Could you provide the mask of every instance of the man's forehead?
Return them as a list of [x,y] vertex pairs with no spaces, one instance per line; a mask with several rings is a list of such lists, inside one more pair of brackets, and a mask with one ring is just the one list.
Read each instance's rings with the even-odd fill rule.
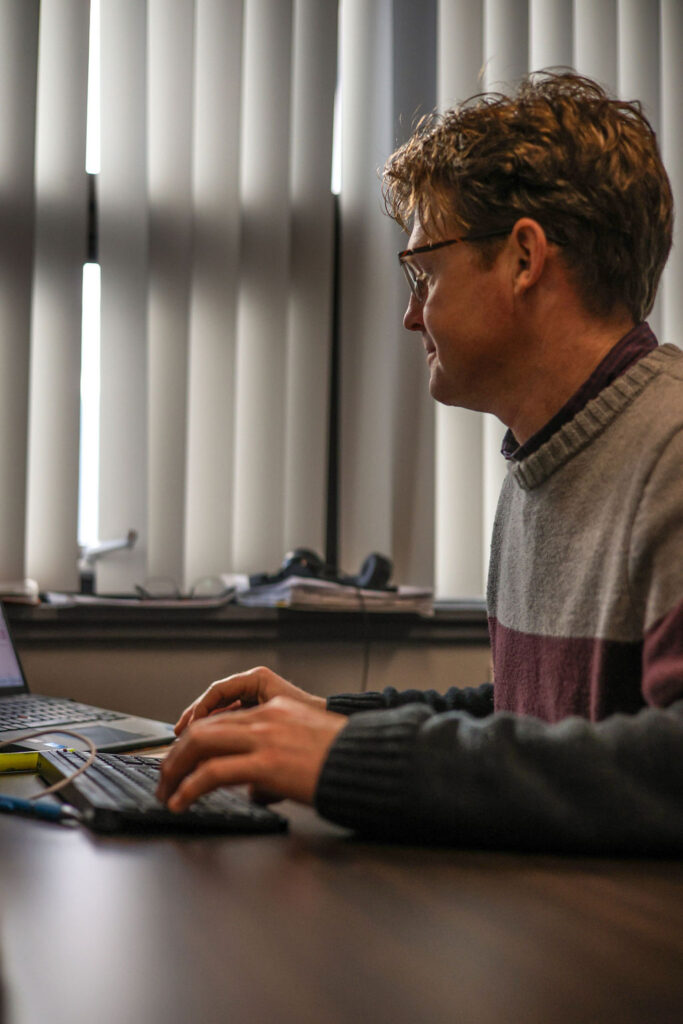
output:
[[458,227],[453,226],[449,233],[447,225],[438,225],[431,221],[429,225],[429,232],[426,231],[421,222],[419,215],[417,213],[414,215],[412,228],[407,247],[412,249],[451,237],[457,237],[459,233]]
[[430,241],[423,227],[417,214],[414,216],[412,228],[407,247],[412,249],[424,244],[426,244]]

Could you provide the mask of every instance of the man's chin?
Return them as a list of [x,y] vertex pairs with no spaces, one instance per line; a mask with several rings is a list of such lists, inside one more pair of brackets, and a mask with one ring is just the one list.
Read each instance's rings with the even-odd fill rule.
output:
[[454,396],[452,387],[449,388],[441,375],[433,367],[430,375],[429,388],[430,396],[436,401],[445,405],[453,405],[458,404]]
[[456,388],[451,384],[450,386],[442,380],[431,378],[429,388],[430,396],[437,402],[442,405],[480,411],[477,406],[472,403],[472,396],[461,388]]

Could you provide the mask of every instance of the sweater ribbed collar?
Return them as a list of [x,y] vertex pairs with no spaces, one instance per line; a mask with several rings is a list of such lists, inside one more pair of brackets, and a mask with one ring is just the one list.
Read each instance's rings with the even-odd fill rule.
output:
[[508,471],[519,486],[530,491],[541,484],[595,439],[674,359],[683,359],[683,352],[674,345],[668,344],[659,347],[638,361],[583,407],[579,413],[555,433],[539,448],[521,461],[508,463]]
[[538,449],[558,430],[575,417],[580,410],[634,363],[656,348],[658,344],[657,339],[646,322],[641,322],[626,333],[612,348],[578,389],[552,417],[545,425],[520,445],[510,429],[506,433],[501,450],[506,459],[521,461]]

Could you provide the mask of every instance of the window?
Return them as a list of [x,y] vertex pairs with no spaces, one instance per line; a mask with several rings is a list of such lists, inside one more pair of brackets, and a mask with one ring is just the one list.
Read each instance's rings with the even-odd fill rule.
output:
[[[205,574],[274,568],[291,547],[329,548],[328,468],[333,322],[337,330],[339,373],[337,443],[339,520],[335,539],[342,568],[353,572],[371,549],[391,555],[399,581],[434,585],[439,597],[477,596],[483,592],[490,525],[501,475],[500,424],[460,410],[435,408],[425,391],[421,352],[404,337],[401,318],[405,294],[394,261],[402,237],[382,212],[376,172],[418,112],[445,105],[535,67],[568,63],[645,103],[658,129],[676,194],[682,190],[683,138],[679,120],[683,7],[674,0],[633,0],[597,5],[585,0],[484,0],[480,2],[381,0],[371,4],[267,0],[92,2],[92,30],[100,29],[101,168],[84,175],[89,39],[88,2],[66,5],[22,3],[0,7],[0,149],[4,155],[0,288],[0,421],[12,449],[0,454],[0,580],[35,576],[43,589],[77,587],[78,538],[109,540],[138,530],[137,546],[100,563],[97,586],[108,593],[126,591],[150,575],[171,576],[186,586]],[[683,245],[671,256],[654,327],[673,340],[683,317]],[[97,200],[97,260],[100,267],[99,394],[96,328],[81,353],[81,326],[98,323],[96,266],[83,267],[83,245],[93,193]],[[340,140],[332,149],[336,91]],[[339,229],[330,184],[334,165]]]

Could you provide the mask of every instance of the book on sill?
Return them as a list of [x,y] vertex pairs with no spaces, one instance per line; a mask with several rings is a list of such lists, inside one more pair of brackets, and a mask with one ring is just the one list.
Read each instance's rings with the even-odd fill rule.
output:
[[433,592],[425,588],[402,586],[394,590],[370,590],[309,577],[290,576],[279,582],[259,585],[246,590],[237,590],[236,599],[239,604],[254,607],[271,607],[314,610],[377,612],[399,612],[426,615],[433,615]]

